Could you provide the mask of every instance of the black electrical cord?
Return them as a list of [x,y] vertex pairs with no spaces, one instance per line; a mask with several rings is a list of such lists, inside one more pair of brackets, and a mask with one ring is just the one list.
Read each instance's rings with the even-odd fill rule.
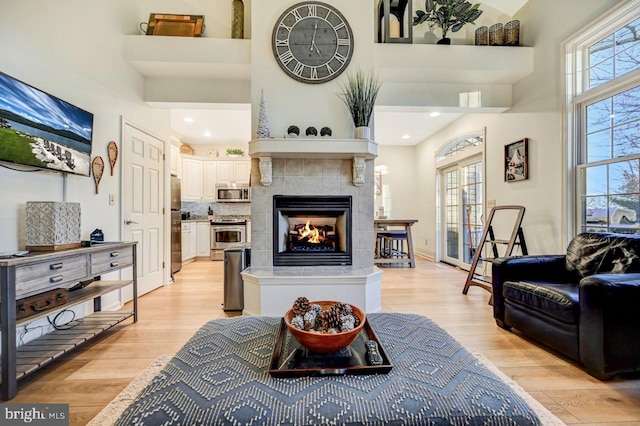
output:
[[[67,330],[75,327],[83,322],[82,318],[75,320],[76,315],[74,311],[66,309],[59,312],[54,316],[53,321],[48,315],[47,318],[49,324],[57,330]],[[67,312],[71,312],[72,316],[70,320],[62,324],[59,324],[60,318]]]

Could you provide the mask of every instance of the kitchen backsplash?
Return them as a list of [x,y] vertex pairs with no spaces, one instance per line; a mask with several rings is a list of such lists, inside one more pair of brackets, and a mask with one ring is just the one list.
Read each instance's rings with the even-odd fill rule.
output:
[[220,216],[226,215],[243,216],[251,216],[251,203],[220,203],[188,202],[181,202],[181,211],[185,213],[189,211],[191,219],[206,218],[209,214],[209,208],[211,208],[213,215]]

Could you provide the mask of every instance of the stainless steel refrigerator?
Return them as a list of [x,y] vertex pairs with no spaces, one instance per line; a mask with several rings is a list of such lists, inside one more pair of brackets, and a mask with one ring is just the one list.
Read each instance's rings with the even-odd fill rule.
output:
[[182,266],[181,233],[181,180],[174,176],[171,176],[171,269],[172,275],[180,270]]

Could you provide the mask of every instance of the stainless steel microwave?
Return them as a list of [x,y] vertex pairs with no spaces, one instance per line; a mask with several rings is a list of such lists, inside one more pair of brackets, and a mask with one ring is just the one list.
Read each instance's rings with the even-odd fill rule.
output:
[[249,184],[229,183],[221,183],[215,185],[215,200],[218,202],[249,202],[251,201],[250,197],[251,191]]

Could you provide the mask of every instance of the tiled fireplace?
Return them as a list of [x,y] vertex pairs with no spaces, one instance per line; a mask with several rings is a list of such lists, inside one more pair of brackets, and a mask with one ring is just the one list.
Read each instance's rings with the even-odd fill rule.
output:
[[[369,312],[380,311],[380,284],[382,272],[373,265],[374,239],[373,160],[377,154],[377,145],[369,140],[270,139],[249,142],[249,150],[252,157],[251,250],[251,267],[243,273],[246,315],[282,316],[298,296],[305,296],[312,300],[338,300],[354,304]],[[310,237],[299,237],[314,229],[318,232],[320,244],[309,243]]]

